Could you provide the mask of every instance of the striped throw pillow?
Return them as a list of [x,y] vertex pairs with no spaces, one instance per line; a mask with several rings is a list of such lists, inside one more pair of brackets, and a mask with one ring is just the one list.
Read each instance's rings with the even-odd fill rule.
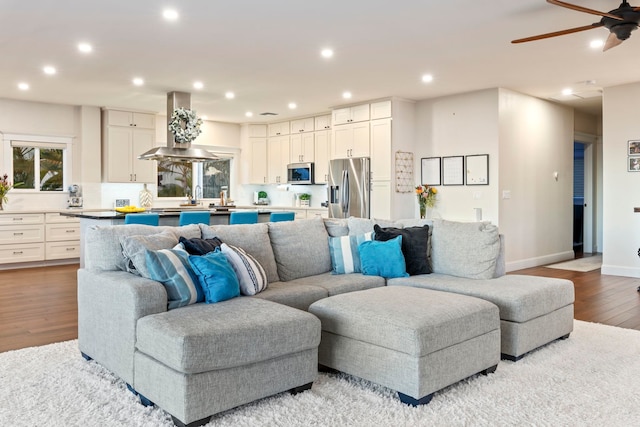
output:
[[359,244],[365,241],[371,241],[373,233],[369,232],[363,234],[347,236],[333,237],[329,237],[329,246],[332,265],[332,274],[344,274],[357,273],[361,272],[361,268],[360,257],[358,248]]
[[191,267],[188,259],[189,255],[185,250],[181,249],[177,246],[172,249],[163,249],[155,251],[147,250],[146,255],[146,265],[150,278],[163,284],[167,292],[169,310],[204,301],[204,293],[198,281],[197,276]]
[[238,278],[241,293],[244,295],[255,295],[267,288],[268,282],[265,271],[256,259],[241,248],[222,243],[220,249],[230,263]]

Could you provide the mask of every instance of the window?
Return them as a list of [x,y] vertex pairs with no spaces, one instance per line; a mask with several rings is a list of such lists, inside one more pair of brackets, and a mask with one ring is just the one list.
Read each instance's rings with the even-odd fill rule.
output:
[[30,136],[5,135],[5,159],[10,161],[9,169],[14,185],[14,189],[39,192],[63,192],[66,187],[66,177],[70,174],[69,165],[70,138]]
[[190,197],[194,196],[199,199],[202,198],[219,198],[221,192],[226,190],[226,197],[229,197],[228,189],[229,191],[232,162],[232,158],[221,158],[221,159],[205,162],[184,162],[162,161],[158,161],[158,197]]

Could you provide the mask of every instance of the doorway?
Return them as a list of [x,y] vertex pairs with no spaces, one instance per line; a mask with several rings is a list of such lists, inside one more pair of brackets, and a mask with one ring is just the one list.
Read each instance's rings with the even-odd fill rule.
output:
[[573,249],[576,257],[581,257],[584,252],[584,221],[585,199],[585,193],[584,189],[585,185],[585,144],[580,142],[574,142],[573,194]]

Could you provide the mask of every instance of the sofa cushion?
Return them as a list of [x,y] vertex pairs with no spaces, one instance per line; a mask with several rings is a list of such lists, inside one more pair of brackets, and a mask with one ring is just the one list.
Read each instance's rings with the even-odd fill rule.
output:
[[405,260],[401,250],[402,236],[398,236],[388,241],[365,241],[359,245],[362,273],[365,275],[371,275],[380,276],[386,278],[403,277],[407,276]]
[[325,218],[323,219],[328,235],[331,237],[336,237],[345,236],[349,234],[349,229],[348,222],[346,218]]
[[254,295],[262,291],[267,288],[268,283],[265,271],[255,258],[240,248],[223,243],[220,247],[222,253],[226,256],[237,276],[239,282],[240,290],[243,295]]
[[328,242],[328,235],[322,218],[315,218],[292,221],[268,223],[269,235],[275,258],[279,276],[281,281],[288,281],[303,277],[315,275],[331,271],[331,261]]
[[[314,316],[306,312],[256,298],[242,297],[221,302],[213,305],[203,304],[192,305],[181,309],[146,316],[138,320],[136,332],[136,349],[180,373],[190,374],[231,368],[274,359],[278,357],[316,348],[320,340],[320,321]],[[282,375],[274,371],[274,375]]]
[[174,247],[178,242],[178,238],[171,230],[166,230],[160,233],[149,235],[145,235],[123,236],[121,239],[122,253],[124,257],[124,265],[127,272],[145,277],[150,278],[150,274],[147,268],[147,264],[146,255],[147,251],[153,251],[163,249],[169,249]]
[[269,287],[262,292],[251,297],[268,300],[274,302],[298,309],[306,311],[311,304],[318,300],[329,297],[328,291],[322,287],[306,283],[296,283],[305,279],[298,279],[290,282],[277,282],[269,283]]
[[204,294],[197,277],[189,264],[187,251],[177,249],[146,250],[145,254],[148,276],[145,276],[163,284],[167,293],[168,307],[169,310],[204,301]]
[[219,238],[215,237],[211,239],[193,238],[188,239],[182,236],[179,239],[179,241],[187,252],[192,255],[203,255],[213,251],[217,248],[222,244],[221,240]]
[[379,276],[365,275],[358,273],[339,275],[334,275],[331,273],[324,273],[319,275],[304,277],[285,283],[290,284],[310,286],[324,288],[330,296],[356,291],[380,287],[385,286],[386,282],[384,278]]
[[435,219],[433,223],[432,242],[432,272],[474,279],[488,279],[493,278],[496,272],[496,263],[500,250],[500,239],[497,227],[487,222],[473,222],[469,223],[457,222]]
[[429,233],[429,226],[401,228],[391,227],[381,228],[377,223],[374,227],[375,236],[375,240],[383,241],[387,241],[398,236],[402,236],[402,252],[405,259],[406,266],[406,270],[409,275],[428,274],[431,272],[427,257],[428,253]]
[[360,243],[368,240],[372,240],[372,232],[360,235],[333,237],[329,237],[329,247],[333,274],[344,274],[357,273],[361,272],[360,259],[358,247]]
[[400,227],[400,225],[395,223],[394,221],[386,220],[364,218],[354,217],[349,217],[347,221],[349,229],[349,235],[358,235],[373,231],[375,224],[379,224],[382,227]]
[[202,224],[202,238],[209,239],[213,238],[217,236],[223,242],[236,247],[239,247],[254,257],[264,269],[269,283],[279,281],[279,278],[273,251],[269,237],[268,227],[266,223],[259,223],[255,224],[221,225],[206,226]]

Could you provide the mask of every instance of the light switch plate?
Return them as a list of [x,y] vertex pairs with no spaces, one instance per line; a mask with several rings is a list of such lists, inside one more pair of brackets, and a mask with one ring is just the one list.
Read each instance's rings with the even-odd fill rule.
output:
[[130,203],[130,199],[116,199],[115,203],[115,207],[121,207],[128,206]]

